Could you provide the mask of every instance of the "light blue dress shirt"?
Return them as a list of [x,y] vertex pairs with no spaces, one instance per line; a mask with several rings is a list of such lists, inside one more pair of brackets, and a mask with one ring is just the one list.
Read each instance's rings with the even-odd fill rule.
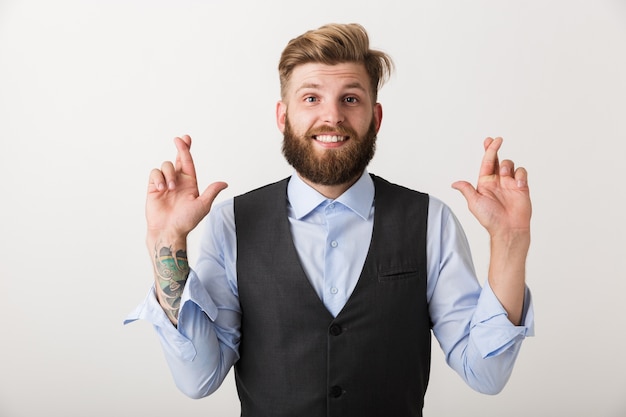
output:
[[[534,319],[530,291],[526,289],[523,325],[514,327],[486,281],[483,288],[477,280],[468,243],[461,226],[449,208],[439,200],[430,196],[427,229],[427,297],[433,333],[445,355],[447,363],[476,391],[493,394],[499,392],[505,385],[511,373],[523,339],[534,334]],[[198,261],[190,273],[182,298],[178,327],[173,326],[159,305],[153,287],[144,301],[127,317],[125,324],[142,318],[152,323],[157,332],[174,379],[180,390],[192,398],[200,398],[210,394],[218,388],[238,358],[241,313],[237,292],[236,261],[236,236],[234,220],[233,199],[215,204],[205,221]],[[303,268],[313,287],[329,311],[335,316],[340,312],[355,287],[367,254],[372,234],[374,211],[374,184],[365,171],[361,178],[348,190],[336,200],[329,200],[307,185],[294,172],[288,184],[288,214],[294,242]]]

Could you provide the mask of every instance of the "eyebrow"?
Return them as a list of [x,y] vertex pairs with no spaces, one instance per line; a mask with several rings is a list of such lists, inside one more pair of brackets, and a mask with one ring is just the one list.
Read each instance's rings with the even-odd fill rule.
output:
[[[296,93],[300,91],[300,90],[307,89],[320,89],[321,85],[317,83],[304,83],[294,92]],[[357,89],[362,91],[365,93],[367,93],[366,89],[358,82],[353,82],[344,86],[344,89]]]

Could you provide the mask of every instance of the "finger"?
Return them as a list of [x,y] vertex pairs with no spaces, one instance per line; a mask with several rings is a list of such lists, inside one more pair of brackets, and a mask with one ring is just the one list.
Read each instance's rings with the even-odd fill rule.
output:
[[161,170],[162,174],[166,185],[169,190],[174,189],[176,184],[176,173],[175,169],[173,165],[170,161],[167,161],[162,163]]
[[515,169],[514,177],[516,181],[518,188],[523,189],[527,189],[528,187],[528,174],[526,169],[522,167]]
[[210,184],[198,198],[202,202],[205,207],[207,214],[210,209],[213,202],[218,194],[223,190],[228,187],[228,184],[224,182],[215,182]]
[[[484,151],[487,151],[489,147],[494,141],[494,139],[490,137],[487,137],[484,141],[483,143]],[[497,156],[496,158],[496,166],[499,162]]]
[[187,145],[190,149],[191,145],[191,137],[188,135],[184,135],[180,137]]
[[486,151],[490,145],[494,140],[494,139],[490,137],[486,137],[483,143],[484,150]]
[[494,139],[487,138],[484,143],[486,145],[485,154],[484,154],[479,173],[479,177],[492,175],[497,173],[499,168],[498,156],[497,152],[502,144],[502,138],[499,137]]
[[513,161],[509,160],[502,160],[504,161],[500,162],[499,174],[501,177],[505,177],[509,176],[513,177],[515,169]]
[[453,189],[459,190],[469,204],[475,199],[476,191],[474,187],[469,182],[465,181],[456,181],[451,185]]
[[190,151],[191,142],[191,138],[187,135],[182,137],[177,137],[174,139],[176,147],[178,151],[176,158],[176,170],[181,172],[194,178],[196,178],[195,166]]
[[[191,144],[191,137],[188,135],[182,135],[184,136],[174,138],[175,144],[178,150],[178,146],[176,143],[177,140],[181,140],[187,147],[189,151],[190,150]],[[179,169],[182,162],[180,156],[180,152],[177,152],[176,161],[175,161],[177,169]]]
[[148,192],[159,192],[165,190],[165,186],[166,182],[161,170],[154,168],[150,173],[149,177]]

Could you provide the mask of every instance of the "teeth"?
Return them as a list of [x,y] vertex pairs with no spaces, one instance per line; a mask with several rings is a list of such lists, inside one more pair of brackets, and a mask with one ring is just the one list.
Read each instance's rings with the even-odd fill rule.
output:
[[316,140],[320,141],[325,143],[338,142],[344,141],[347,138],[343,136],[320,135],[316,135]]

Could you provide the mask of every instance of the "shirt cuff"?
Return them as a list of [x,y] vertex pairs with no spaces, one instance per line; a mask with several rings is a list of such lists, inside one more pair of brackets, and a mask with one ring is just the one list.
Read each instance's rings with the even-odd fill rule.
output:
[[152,324],[164,348],[174,355],[186,360],[191,360],[195,357],[196,351],[190,340],[181,334],[168,318],[159,303],[156,296],[154,285],[153,285],[145,299],[132,313],[128,315],[124,321],[125,325],[133,322],[137,320],[145,320]]
[[521,325],[517,326],[510,322],[505,310],[493,292],[487,280],[482,290],[477,305],[476,311],[470,324],[473,338],[482,357],[486,358],[499,355],[527,337],[534,336],[534,312],[530,290],[526,286],[524,301],[524,307]]
[[217,319],[218,309],[215,303],[207,291],[194,271],[191,270],[185,285],[181,299],[181,310],[179,316],[179,322],[185,319],[184,309],[183,307],[185,303],[192,302],[198,306],[209,318],[213,322]]
[[[190,361],[194,359],[197,353],[192,341],[182,334],[171,322],[163,310],[157,299],[154,284],[142,303],[124,319],[124,325],[140,320],[145,320],[153,325],[163,346],[169,353],[182,359]],[[183,329],[183,325],[189,318],[189,314],[194,314],[198,309],[184,308],[188,302],[194,303],[213,321],[217,318],[218,310],[215,304],[197,277],[195,273],[191,272],[184,288],[182,297],[178,320],[179,327]]]

